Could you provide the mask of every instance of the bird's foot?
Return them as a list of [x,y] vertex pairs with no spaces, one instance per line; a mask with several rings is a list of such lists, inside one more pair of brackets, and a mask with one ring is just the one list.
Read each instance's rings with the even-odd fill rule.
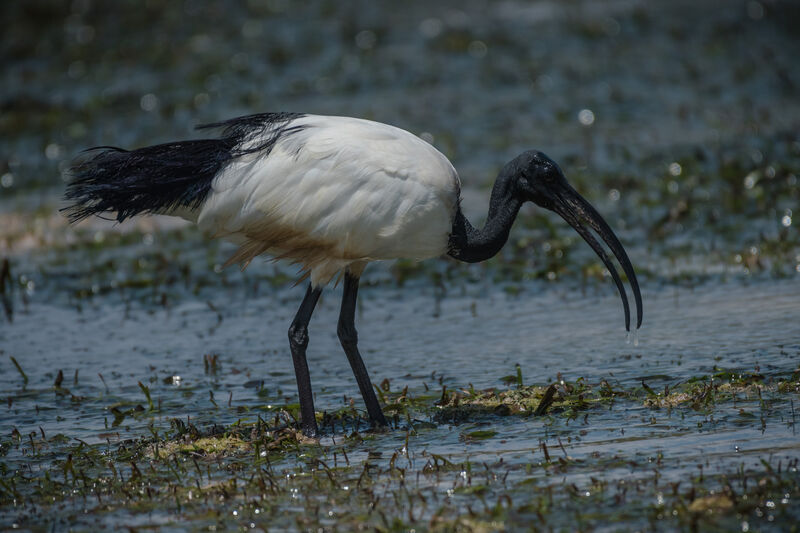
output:
[[389,428],[389,424],[382,412],[380,412],[374,416],[370,413],[370,422],[372,430],[383,430]]
[[319,437],[319,432],[318,427],[315,420],[311,423],[301,422],[300,427],[303,435],[308,438],[315,439]]

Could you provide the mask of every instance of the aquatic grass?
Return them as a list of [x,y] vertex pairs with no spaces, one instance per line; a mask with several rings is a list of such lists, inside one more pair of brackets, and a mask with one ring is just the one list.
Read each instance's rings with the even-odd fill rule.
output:
[[573,382],[569,382],[562,379],[555,383],[539,386],[535,385],[525,386],[520,384],[517,388],[504,390],[488,389],[482,391],[464,390],[450,394],[441,406],[441,411],[436,415],[439,420],[459,420],[480,414],[494,414],[504,416],[512,415],[529,416],[533,415],[542,416],[549,412],[558,413],[569,419],[576,418],[579,412],[586,410],[593,406],[611,403],[615,397],[631,396],[631,392],[611,391],[606,381],[597,386],[590,386],[582,377]]
[[14,356],[9,356],[10,359],[16,369],[19,373],[20,375],[23,379],[24,384],[28,384],[28,377]]
[[760,400],[762,393],[800,393],[800,383],[797,372],[789,376],[775,376],[767,382],[762,374],[721,370],[710,376],[698,376],[672,386],[665,386],[664,391],[656,391],[643,380],[640,387],[613,387],[605,380],[593,385],[580,378],[573,382],[563,380],[544,386],[525,386],[507,390],[487,389],[482,391],[468,390],[455,391],[445,395],[435,418],[441,421],[455,421],[468,419],[472,416],[491,415],[541,416],[549,412],[570,419],[575,419],[584,411],[604,406],[608,407],[616,401],[633,401],[649,408],[671,408],[686,406],[696,410],[706,409],[718,403],[736,400]]
[[776,376],[768,381],[762,374],[756,373],[720,370],[711,375],[694,377],[680,384],[665,388],[664,393],[657,393],[649,392],[643,403],[649,407],[668,408],[688,405],[695,409],[701,409],[717,403],[730,401],[737,397],[741,399],[761,399],[763,393],[777,393],[800,392],[800,380],[797,371],[789,376]]
[[[236,524],[243,520],[286,527],[369,527],[379,530],[409,529],[492,531],[517,528],[534,520],[543,527],[590,527],[612,520],[628,524],[669,524],[676,527],[729,526],[733,520],[750,520],[753,525],[769,512],[777,524],[794,517],[788,503],[800,497],[796,458],[787,462],[763,461],[758,469],[729,470],[676,483],[659,483],[660,472],[677,466],[665,451],[652,463],[633,456],[597,454],[571,458],[560,437],[545,443],[527,461],[475,460],[463,455],[447,456],[420,447],[416,440],[439,426],[418,424],[419,418],[462,408],[459,423],[478,422],[479,426],[459,431],[461,441],[470,446],[484,446],[505,438],[504,430],[486,425],[486,416],[532,416],[549,395],[552,403],[539,411],[568,423],[577,414],[616,403],[615,410],[638,405],[657,412],[663,407],[648,404],[655,397],[670,397],[649,387],[560,379],[554,384],[482,391],[455,387],[441,395],[410,393],[407,387],[393,391],[388,379],[379,386],[384,404],[402,406],[412,422],[405,428],[373,432],[365,425],[366,417],[350,406],[317,415],[322,429],[332,428],[328,444],[302,436],[293,418],[280,416],[286,407],[276,408],[274,419],[240,419],[226,426],[213,424],[203,429],[188,421],[172,418],[168,428],[151,427],[150,436],[107,444],[88,445],[61,435],[4,439],[0,445],[4,457],[27,449],[42,466],[32,473],[1,467],[0,503],[21,502],[27,516],[35,516],[77,498],[92,511],[80,523],[88,524],[109,512],[179,516],[193,524]],[[700,396],[714,378],[715,402],[707,406],[712,410],[727,409],[735,400],[726,387],[738,387],[739,403],[747,402],[745,388],[761,387],[762,394],[797,396],[796,373],[774,375],[718,369],[711,375],[698,377],[678,386]],[[575,475],[587,482],[558,482],[553,476]],[[632,469],[637,475],[618,477],[612,473],[619,468]],[[385,440],[397,442],[393,453],[372,450],[386,450]],[[346,427],[358,430],[351,433],[337,433]],[[139,417],[149,412],[140,406]],[[788,392],[779,384],[791,384]]]

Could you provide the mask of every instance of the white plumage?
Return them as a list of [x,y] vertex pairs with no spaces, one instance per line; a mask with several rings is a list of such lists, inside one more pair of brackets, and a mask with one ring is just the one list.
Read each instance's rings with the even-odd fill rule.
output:
[[[368,261],[408,258],[419,260],[444,254],[447,250],[448,240],[459,199],[460,185],[457,173],[448,159],[427,142],[402,129],[362,119],[306,115],[292,121],[292,127],[301,126],[296,132],[279,137],[268,156],[255,152],[241,156],[229,163],[213,181],[211,193],[197,211],[184,213],[209,235],[229,239],[241,247],[228,262],[244,265],[261,253],[298,262],[309,275],[314,286],[322,286],[347,267],[358,277]],[[255,145],[261,141],[260,137],[247,140]],[[271,135],[268,129],[260,135]]]

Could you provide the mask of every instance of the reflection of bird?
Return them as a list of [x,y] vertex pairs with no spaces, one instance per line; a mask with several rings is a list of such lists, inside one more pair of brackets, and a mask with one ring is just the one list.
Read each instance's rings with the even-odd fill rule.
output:
[[369,261],[409,258],[418,260],[446,254],[464,262],[478,262],[492,257],[503,247],[522,203],[529,201],[560,214],[588,243],[606,265],[622,297],[627,330],[630,322],[628,301],[620,276],[591,230],[601,237],[618,259],[633,288],[637,309],[637,328],[642,320],[641,297],[633,268],[621,244],[601,216],[567,182],[558,166],[544,154],[532,150],[521,154],[502,168],[492,191],[487,220],[483,229],[473,228],[460,209],[460,181],[452,165],[440,152],[413,134],[391,126],[359,119],[284,113],[272,113],[241,117],[204,127],[223,127],[220,138],[168,143],[130,151],[109,147],[96,148],[74,165],[65,197],[73,203],[67,210],[72,221],[105,212],[115,212],[118,221],[140,213],[160,213],[180,216],[196,222],[206,233],[234,241],[240,246],[228,262],[244,265],[262,253],[299,263],[311,283],[288,332],[298,385],[303,432],[313,435],[317,431],[309,373],[305,353],[308,342],[307,325],[324,286],[339,273],[344,275],[342,304],[337,333],[353,370],[372,422],[386,424],[358,348],[354,317],[360,275]]

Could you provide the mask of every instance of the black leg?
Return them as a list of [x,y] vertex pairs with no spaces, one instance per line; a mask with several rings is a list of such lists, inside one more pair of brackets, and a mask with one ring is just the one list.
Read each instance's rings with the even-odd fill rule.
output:
[[387,422],[380,407],[365,366],[357,347],[357,333],[354,322],[359,279],[347,272],[344,279],[343,296],[337,331],[341,344],[346,354],[356,379],[370,418],[373,424],[386,426]]
[[310,283],[305,297],[288,331],[289,342],[296,375],[299,397],[301,416],[301,426],[304,434],[312,437],[317,435],[317,429],[309,371],[306,356],[306,350],[309,340],[307,328],[317,302],[322,292],[320,288],[312,289]]

